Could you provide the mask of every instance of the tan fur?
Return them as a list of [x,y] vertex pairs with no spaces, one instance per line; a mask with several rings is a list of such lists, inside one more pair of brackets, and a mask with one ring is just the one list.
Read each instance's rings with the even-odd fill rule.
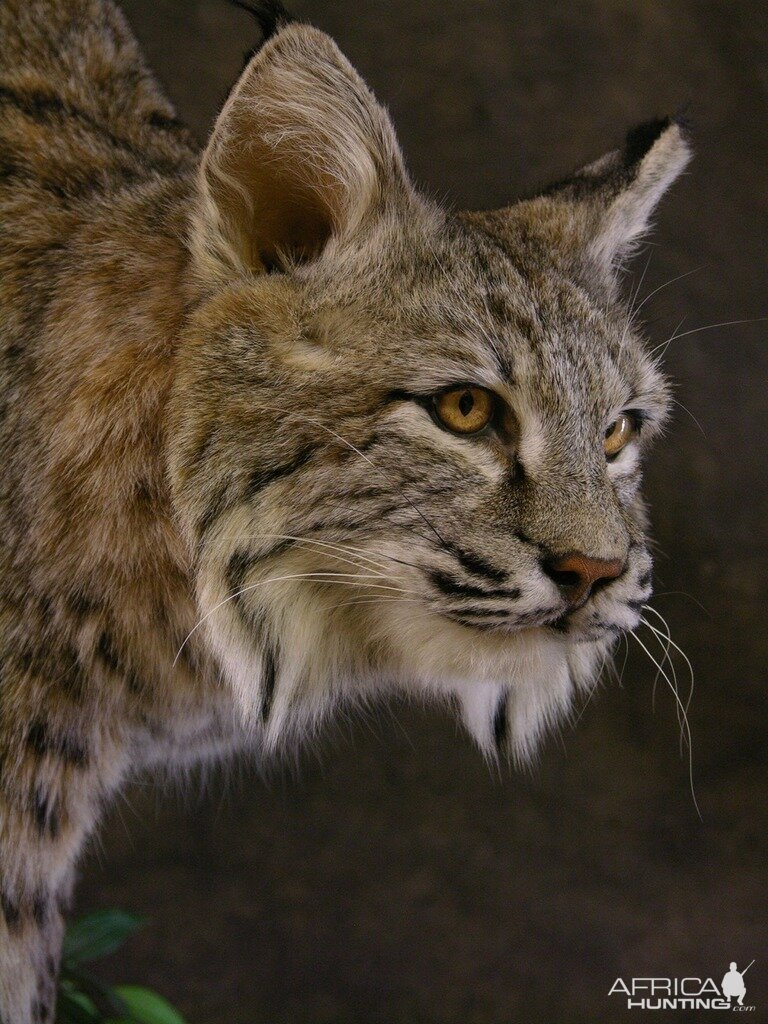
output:
[[[341,700],[363,702],[392,687],[454,702],[485,755],[529,754],[542,730],[567,710],[575,687],[589,685],[619,630],[631,627],[651,580],[638,468],[641,449],[664,422],[667,388],[616,298],[615,268],[647,224],[652,207],[688,158],[679,127],[662,126],[636,156],[614,153],[546,195],[495,213],[450,217],[415,193],[406,175],[389,119],[330,39],[302,25],[283,28],[251,62],[226,105],[202,159],[147,71],[121,15],[108,0],[6,0],[0,7],[0,480],[0,1016],[5,1024],[51,1021],[62,924],[77,855],[106,802],[130,773],[152,764],[173,768],[249,745],[263,754],[304,739]],[[440,430],[428,414],[428,396],[455,382],[489,387],[509,409],[516,439],[463,440]],[[540,568],[544,553],[572,551],[627,560],[624,575],[565,620],[560,592]],[[629,402],[647,416],[641,439],[614,464],[606,467],[601,435]]]

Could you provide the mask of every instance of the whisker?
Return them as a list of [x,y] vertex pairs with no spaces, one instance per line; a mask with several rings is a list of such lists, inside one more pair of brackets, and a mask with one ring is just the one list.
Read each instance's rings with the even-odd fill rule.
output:
[[636,314],[642,306],[642,304],[635,309],[635,304],[637,300],[652,259],[653,253],[651,252],[648,256],[640,278],[638,284],[631,294],[628,313],[630,321],[634,320]]
[[671,638],[669,626],[663,616],[654,608],[649,605],[643,605],[643,609],[651,612],[657,616],[667,629],[667,638],[672,647],[674,647],[683,658],[687,664],[690,676],[690,687],[688,697],[686,703],[686,713],[689,709],[693,694],[695,682],[695,673],[691,662],[689,658],[682,648]]
[[651,349],[649,354],[652,358],[659,352],[658,360],[662,360],[670,344],[678,337],[677,332],[685,321],[685,315],[677,324],[669,338],[665,341],[657,345]]
[[658,598],[672,596],[682,596],[690,600],[697,605],[699,609],[711,618],[712,614],[699,600],[689,593],[682,591],[663,591],[659,592],[655,591],[653,597]]
[[609,659],[610,653],[608,649],[604,654],[593,683],[585,700],[583,705],[573,723],[574,730],[578,726],[599,685],[602,674]]
[[678,694],[674,688],[669,677],[653,656],[648,648],[634,631],[628,631],[656,667],[660,669],[662,675],[674,696],[676,701],[683,713],[683,722],[687,733],[688,745],[688,769],[691,797],[699,819],[703,820],[696,796],[693,775],[693,763],[692,740],[690,728],[687,715]]
[[[376,569],[385,569],[389,567],[368,557],[355,557],[354,552],[363,550],[343,546],[339,544],[296,535],[280,534],[267,534],[256,533],[239,535],[239,539],[251,539],[258,538],[288,540],[300,545],[321,549],[321,553],[327,553],[329,556],[359,568],[367,568],[381,578],[389,578],[382,572],[376,572]],[[263,557],[268,557],[270,552],[266,552]]]
[[424,602],[418,598],[405,598],[383,595],[379,597],[363,598],[340,603],[334,606],[334,610],[341,608],[350,607],[367,604],[400,603],[412,603],[421,604]]
[[[366,561],[386,571],[389,567],[372,559],[367,549],[355,547],[344,542],[338,544],[326,541],[322,541],[311,538],[294,535],[271,533],[254,533],[252,534],[241,534],[231,539],[242,539],[265,538],[289,540],[306,544],[321,546],[346,552],[358,553]],[[387,559],[392,562],[413,568],[420,569],[418,565],[390,555],[383,552],[376,551],[372,553],[379,557]]]
[[[675,667],[670,656],[670,644],[663,641],[669,641],[669,637],[661,632],[650,624],[647,620],[641,617],[641,623],[651,630],[653,638],[658,642],[664,653],[654,685],[655,686],[664,665],[667,660],[669,661],[672,678],[672,684],[675,694],[679,696],[679,686]],[[680,752],[682,757],[685,737],[681,715],[682,704],[679,702],[681,706],[676,706],[676,715],[680,729]]]
[[629,654],[629,645],[624,634],[622,632],[620,640],[624,643],[625,649],[621,670],[617,671],[615,667],[615,664],[611,663],[619,688],[623,688],[623,678],[626,670]]
[[677,399],[673,397],[671,400],[674,405],[676,405],[686,413],[692,420],[706,439],[707,435],[699,421],[691,411],[681,402]]
[[[310,417],[303,416],[302,418],[325,430],[348,448],[356,453],[365,461],[380,475],[387,479],[391,484],[391,479],[368,457],[353,444],[336,432],[322,423]],[[428,527],[437,537],[443,547],[447,547],[446,542],[434,526],[426,516],[408,496],[404,494],[405,499],[417,513]]]
[[705,325],[695,328],[674,336],[669,340],[678,340],[701,332],[729,326],[756,323],[768,320],[768,316],[757,317],[735,320]]
[[648,294],[636,308],[630,312],[632,316],[636,316],[646,303],[655,295],[667,287],[703,269],[708,265],[703,264],[671,279],[660,285]]
[[[641,623],[650,629],[654,638],[659,644],[662,649],[663,653],[661,664],[663,666],[668,660],[675,690],[679,694],[679,684],[677,676],[676,668],[671,656],[671,639],[667,633],[662,632],[648,622],[645,618],[641,617]],[[680,710],[677,708],[677,717],[680,728],[680,751],[682,756],[684,738]],[[652,707],[655,712],[655,697],[659,675],[658,671],[653,683],[652,700]]]
[[[321,572],[319,573],[307,573],[291,574],[259,581],[242,588],[218,603],[199,620],[185,638],[176,655],[173,664],[175,666],[184,647],[191,637],[209,617],[226,604],[248,592],[270,583],[292,580],[308,580],[319,583],[333,583],[337,585],[356,586],[362,588],[383,589],[401,593],[418,593],[414,591],[407,591],[397,587],[374,583],[362,584],[348,578],[356,576],[367,579],[374,579],[378,577],[361,574],[354,574]],[[344,577],[344,579],[324,579],[319,577]]]

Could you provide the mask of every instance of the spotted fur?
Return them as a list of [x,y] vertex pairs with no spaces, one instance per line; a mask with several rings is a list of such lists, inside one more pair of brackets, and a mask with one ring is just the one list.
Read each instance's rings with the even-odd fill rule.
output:
[[[684,130],[669,120],[631,132],[626,145],[533,199],[490,213],[449,214],[417,194],[409,179],[388,117],[327,35],[273,13],[273,36],[250,60],[201,155],[148,72],[121,14],[109,0],[2,0],[0,21],[0,1009],[4,1024],[51,1021],[62,924],[78,853],[109,798],[133,771],[149,766],[174,768],[248,746],[263,756],[305,740],[341,702],[363,703],[390,689],[450,701],[485,754],[528,756],[544,728],[567,710],[575,690],[589,685],[619,632],[635,625],[651,584],[640,483],[640,455],[664,422],[668,391],[618,293],[617,272],[646,228],[655,203],[689,159]],[[469,383],[489,388],[506,410],[508,432],[466,438],[440,428],[431,397],[448,386]],[[622,574],[573,611],[545,564],[569,552],[622,561]],[[625,409],[641,422],[640,437],[608,464],[601,443],[607,425]]]

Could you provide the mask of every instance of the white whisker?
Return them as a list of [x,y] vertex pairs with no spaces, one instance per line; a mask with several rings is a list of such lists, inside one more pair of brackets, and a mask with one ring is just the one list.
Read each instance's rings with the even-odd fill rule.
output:
[[[641,622],[651,631],[654,638],[659,644],[662,649],[663,653],[661,664],[663,666],[668,661],[675,690],[679,694],[679,684],[677,676],[676,668],[671,656],[671,639],[668,634],[661,631],[648,622],[645,618],[641,617]],[[682,756],[683,751],[684,733],[682,727],[681,712],[677,708],[677,717],[680,728],[680,751]],[[653,686],[652,708],[655,712],[655,698],[657,685],[659,677],[658,671]]]
[[672,647],[674,647],[686,662],[690,676],[690,688],[685,707],[687,712],[690,706],[694,690],[695,680],[695,676],[693,666],[689,658],[682,648],[671,638],[670,632],[668,624],[662,615],[655,609],[649,605],[643,605],[643,609],[652,613],[658,617],[667,629],[667,638]]
[[[338,544],[294,535],[280,534],[240,534],[237,539],[252,539],[256,538],[289,540],[298,545],[319,548],[321,553],[350,565],[368,569],[381,578],[388,578],[385,573],[375,571],[379,569],[387,569],[387,566],[370,558],[355,557],[356,549],[343,547]],[[261,558],[270,557],[271,553],[267,550]]]
[[[384,570],[389,570],[389,566],[377,561],[371,557],[367,549],[355,547],[344,542],[336,543],[295,535],[272,533],[255,533],[251,534],[241,534],[231,539],[249,539],[258,538],[290,540],[299,543],[323,547],[347,553],[358,554],[365,562]],[[382,552],[372,552],[378,557],[387,559],[392,562],[414,568],[421,568],[414,563],[408,562]]]
[[655,666],[660,670],[662,675],[674,696],[677,703],[683,714],[683,723],[687,734],[688,746],[688,769],[690,790],[693,803],[700,820],[704,821],[696,798],[693,774],[693,763],[692,740],[688,718],[680,698],[669,677],[653,656],[648,648],[634,631],[629,631],[629,635],[633,637]]
[[655,295],[667,287],[703,269],[707,265],[704,264],[666,281],[649,293],[635,309],[631,311],[631,315],[635,317],[647,302]]
[[724,327],[762,322],[768,319],[766,316],[756,317],[722,322],[701,326],[673,336],[670,340],[678,340],[701,332]]
[[707,436],[701,424],[694,414],[681,402],[677,398],[672,398],[671,400],[673,404],[677,406],[685,412],[692,420],[705,438]]
[[[357,586],[361,588],[382,589],[401,593],[418,593],[414,591],[407,591],[395,586],[388,586],[377,583],[368,583],[364,584],[350,580],[350,576],[366,579],[377,579],[372,575],[323,572],[318,573],[307,573],[291,574],[259,581],[242,588],[218,603],[201,618],[187,635],[181,645],[173,662],[174,667],[184,647],[191,637],[209,617],[225,605],[246,593],[271,583],[293,580],[307,580],[318,583],[333,583],[337,585]],[[343,577],[343,579],[325,579],[325,577]]]
[[651,349],[649,354],[652,358],[658,353],[658,361],[662,360],[670,344],[678,337],[677,333],[684,322],[685,318],[684,316],[677,324],[669,338],[665,341],[657,345]]

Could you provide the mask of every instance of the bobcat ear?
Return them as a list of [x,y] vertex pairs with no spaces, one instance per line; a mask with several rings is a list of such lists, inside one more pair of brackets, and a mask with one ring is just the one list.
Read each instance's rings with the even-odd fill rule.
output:
[[570,218],[572,231],[587,259],[600,271],[615,271],[630,257],[649,226],[651,216],[661,198],[690,160],[691,152],[686,129],[680,121],[667,118],[642,124],[628,133],[623,149],[611,152],[548,189],[540,199],[556,204],[555,212]]
[[689,162],[691,155],[686,129],[679,120],[665,119],[641,125],[628,134],[623,149],[611,152],[535,197],[497,211],[463,214],[463,218],[499,236],[512,246],[527,242],[553,260],[566,266],[569,273],[582,279],[587,286],[612,293],[616,286],[616,272],[633,253],[650,224],[650,218],[661,197]]
[[332,238],[347,236],[371,212],[408,183],[390,119],[330,37],[308,26],[293,23],[281,28],[249,62],[221,112],[203,156],[199,173],[199,196],[192,241],[199,272],[224,282],[235,273],[258,273],[303,262],[319,255]]

